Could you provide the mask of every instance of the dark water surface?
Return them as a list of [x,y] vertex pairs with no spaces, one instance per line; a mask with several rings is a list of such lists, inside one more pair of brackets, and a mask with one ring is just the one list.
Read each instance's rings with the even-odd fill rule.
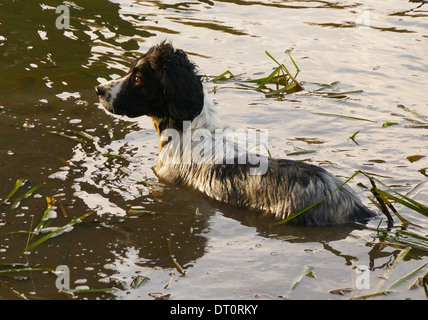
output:
[[[345,299],[378,290],[379,279],[394,264],[394,269],[382,290],[428,261],[427,252],[412,249],[401,262],[393,263],[403,248],[381,243],[372,231],[345,226],[310,228],[271,225],[271,221],[251,211],[233,208],[207,199],[195,191],[160,183],[152,171],[157,159],[157,135],[149,118],[131,119],[112,116],[99,107],[94,88],[97,84],[124,74],[133,58],[166,38],[187,52],[206,76],[216,76],[227,70],[243,79],[253,79],[268,75],[277,66],[265,53],[265,49],[293,71],[293,67],[285,51],[289,49],[300,70],[298,77],[306,90],[291,95],[268,97],[237,82],[207,83],[222,119],[233,127],[268,129],[270,154],[319,164],[345,180],[357,170],[367,171],[398,192],[411,195],[417,201],[428,204],[428,59],[428,6],[404,1],[183,1],[69,1],[70,27],[62,30],[56,27],[58,1],[20,1],[0,2],[0,199],[5,199],[19,178],[26,182],[0,208],[0,298],[57,299],[68,298],[56,288],[57,276],[49,271],[1,272],[20,267],[55,269],[61,264],[69,267],[70,289],[117,289],[106,292],[77,292],[74,297],[93,299],[281,299]],[[38,225],[48,205],[47,196],[55,200],[44,227],[61,227],[88,212],[95,212],[80,223],[63,231],[27,252],[28,246],[49,233],[29,236],[28,232]],[[386,297],[393,299],[426,299],[423,287],[408,289],[415,279],[427,272],[426,268]],[[428,219],[398,204],[401,215],[423,228],[409,228],[427,235]],[[376,209],[370,201],[369,181],[361,174],[350,182],[366,204]],[[358,288],[356,266],[368,266],[370,289]],[[291,291],[291,286],[308,265],[316,278],[306,277]],[[380,218],[370,222],[369,227],[386,226]],[[352,288],[351,292],[340,295],[334,293],[337,288]],[[38,188],[27,197],[18,199],[33,187]]]

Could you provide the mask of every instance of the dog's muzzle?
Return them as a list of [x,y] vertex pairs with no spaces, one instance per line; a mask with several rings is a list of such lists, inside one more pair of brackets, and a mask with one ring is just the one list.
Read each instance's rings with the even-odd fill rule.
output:
[[101,86],[103,85],[99,85],[95,87],[95,90],[98,96],[100,97],[104,96],[106,92],[105,87]]
[[95,90],[99,98],[101,105],[107,110],[113,113],[115,113],[114,103],[121,89],[123,82],[124,81],[118,80],[112,80],[105,83],[99,85],[95,87]]

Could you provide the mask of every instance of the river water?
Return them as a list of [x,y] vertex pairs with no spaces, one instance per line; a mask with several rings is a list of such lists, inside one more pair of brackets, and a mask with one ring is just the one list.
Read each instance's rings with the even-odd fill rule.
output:
[[[152,171],[157,159],[157,135],[149,118],[133,119],[108,115],[99,105],[93,86],[125,74],[132,60],[160,41],[169,40],[175,47],[183,49],[209,79],[228,70],[238,78],[207,84],[222,120],[235,128],[255,128],[269,131],[269,153],[276,157],[287,157],[320,165],[345,180],[360,169],[377,178],[381,183],[426,205],[428,201],[428,59],[428,8],[426,4],[402,1],[183,1],[76,1],[66,1],[70,19],[68,27],[57,8],[61,1],[1,1],[0,10],[0,199],[6,200],[0,207],[0,270],[28,267],[33,271],[0,273],[0,298],[63,299],[70,297],[58,291],[58,275],[49,271],[65,265],[74,296],[83,299],[347,299],[385,288],[428,262],[426,251],[412,248],[403,261],[395,261],[404,248],[383,242],[370,230],[345,226],[319,227],[297,227],[278,225],[254,212],[217,203],[194,191],[161,183]],[[300,70],[297,77],[305,90],[293,94],[268,96],[241,81],[268,76],[277,65],[264,51],[269,53],[294,73],[289,53]],[[423,287],[408,288],[426,269],[381,299],[427,299]],[[28,234],[37,227],[46,211],[45,228],[61,227],[89,212],[90,216],[38,244],[45,234]],[[428,224],[426,217],[398,204],[399,213],[416,225],[408,228],[426,236]],[[360,174],[349,182],[368,206],[375,210],[368,179]],[[385,217],[381,215],[369,223],[369,227],[386,227]],[[361,287],[358,269],[367,266],[365,287]],[[380,277],[394,267],[384,287],[378,287]],[[292,288],[298,277],[309,267],[313,271]],[[20,178],[22,183],[13,196],[6,198]]]

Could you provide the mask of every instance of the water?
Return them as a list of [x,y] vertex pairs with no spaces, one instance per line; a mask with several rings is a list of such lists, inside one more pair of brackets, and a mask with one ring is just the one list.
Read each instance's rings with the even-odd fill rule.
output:
[[[357,170],[365,170],[401,194],[420,187],[412,194],[417,201],[428,202],[427,174],[428,160],[428,115],[427,88],[428,14],[426,5],[401,1],[374,2],[278,1],[102,1],[67,1],[70,11],[70,28],[58,29],[55,24],[60,14],[54,9],[63,2],[18,1],[0,4],[0,182],[0,199],[9,194],[18,178],[26,181],[11,200],[0,207],[0,262],[2,270],[11,263],[54,268],[60,265],[68,265],[71,289],[82,286],[93,289],[118,288],[112,292],[75,293],[77,298],[97,299],[163,298],[176,299],[346,299],[371,292],[402,249],[382,243],[368,230],[357,230],[347,226],[308,228],[274,225],[257,213],[220,204],[188,189],[164,184],[151,171],[157,160],[157,136],[149,118],[129,119],[110,115],[99,107],[94,88],[97,84],[124,74],[133,58],[159,42],[168,39],[178,48],[183,48],[206,76],[216,76],[228,70],[242,79],[253,79],[269,74],[276,64],[265,54],[266,50],[290,69],[294,68],[284,51],[289,49],[300,70],[298,77],[306,90],[291,95],[271,98],[234,82],[207,83],[222,119],[233,127],[269,129],[269,152],[276,157],[287,157],[320,165],[343,178],[348,178]],[[57,276],[48,271],[21,272],[22,278],[1,277],[0,298],[59,299],[66,298],[55,286]],[[55,202],[49,219],[50,227],[60,227],[90,211],[96,212],[70,230],[48,240],[25,255],[29,233],[39,222],[48,205],[47,196],[54,196]],[[387,286],[428,262],[426,252],[412,249],[403,262],[397,264]],[[388,295],[392,299],[426,299],[423,288],[407,289],[417,277]],[[366,204],[374,208],[369,200],[368,179],[359,175],[350,182]],[[357,265],[367,265],[370,271],[370,289],[356,289]],[[398,205],[401,214],[422,228],[410,227],[426,235],[427,219]],[[316,278],[305,277],[294,290],[290,290],[297,276],[310,264]],[[34,186],[40,187],[13,209],[14,200]],[[344,295],[331,294],[331,290],[350,287],[354,290]],[[132,281],[140,276],[149,278],[139,287],[134,289]],[[375,219],[368,226],[385,226],[385,222]],[[312,152],[289,155],[302,149]],[[79,142],[58,134],[77,137]],[[335,96],[331,93],[351,92]],[[41,238],[38,234],[29,243]]]

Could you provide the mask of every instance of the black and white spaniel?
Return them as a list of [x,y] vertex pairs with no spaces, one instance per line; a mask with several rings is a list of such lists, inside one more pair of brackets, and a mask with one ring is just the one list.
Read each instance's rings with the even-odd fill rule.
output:
[[[115,114],[136,117],[145,115],[151,117],[159,136],[159,157],[155,170],[158,177],[170,183],[186,185],[198,190],[210,197],[230,204],[252,208],[271,215],[277,219],[284,219],[323,199],[317,204],[290,221],[294,223],[312,225],[337,224],[368,220],[376,215],[363,204],[351,188],[344,184],[336,177],[320,167],[297,161],[253,155],[245,144],[243,148],[228,138],[215,112],[213,103],[204,89],[202,78],[197,72],[196,67],[182,50],[174,49],[170,43],[162,42],[134,61],[127,75],[121,78],[107,82],[96,87],[96,91],[104,108]],[[255,168],[255,159],[259,161]]]

